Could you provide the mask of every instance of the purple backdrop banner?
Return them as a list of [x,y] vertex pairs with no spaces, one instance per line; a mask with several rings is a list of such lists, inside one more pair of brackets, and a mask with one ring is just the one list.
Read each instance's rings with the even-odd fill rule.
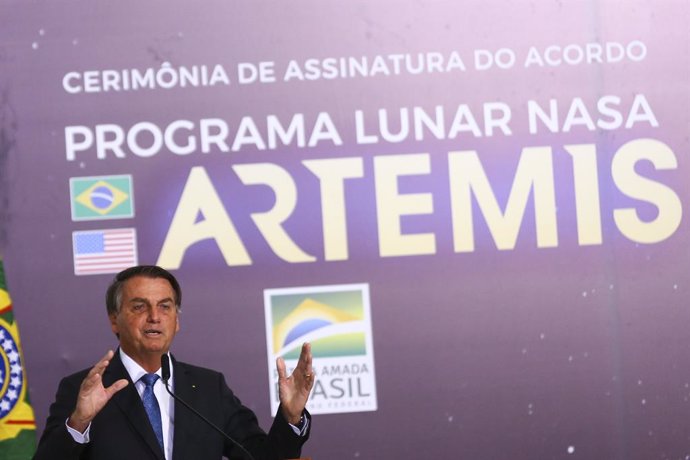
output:
[[105,315],[104,292],[115,271],[134,263],[161,264],[180,278],[184,293],[181,329],[172,349],[179,359],[223,370],[232,388],[268,428],[275,406],[274,357],[294,358],[294,348],[305,339],[313,342],[318,380],[309,408],[314,412],[313,433],[303,453],[318,459],[466,458],[471,459],[682,459],[690,455],[690,368],[688,225],[684,214],[690,199],[687,170],[690,95],[689,4],[684,1],[471,2],[343,2],[302,0],[294,2],[4,2],[0,19],[0,189],[4,206],[1,237],[8,282],[21,332],[32,401],[41,430],[60,377],[88,366],[117,344]]

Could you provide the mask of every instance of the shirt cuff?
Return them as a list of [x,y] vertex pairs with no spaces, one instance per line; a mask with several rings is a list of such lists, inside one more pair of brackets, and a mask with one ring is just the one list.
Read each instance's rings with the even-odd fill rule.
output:
[[90,434],[90,428],[91,424],[88,425],[84,433],[82,433],[70,427],[67,423],[69,419],[66,419],[65,424],[67,430],[74,440],[76,442],[80,444],[84,444],[89,443],[90,439],[89,432]]
[[[310,420],[306,417],[303,414],[298,425],[295,425],[288,423],[289,425],[292,429],[295,434],[299,436],[305,436],[307,432],[309,425]],[[88,427],[87,430],[88,432]]]

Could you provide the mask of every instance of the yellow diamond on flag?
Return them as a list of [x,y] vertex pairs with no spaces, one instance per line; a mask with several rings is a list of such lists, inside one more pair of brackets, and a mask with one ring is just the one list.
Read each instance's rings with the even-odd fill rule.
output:
[[76,197],[76,201],[97,213],[103,215],[107,214],[113,209],[128,199],[129,195],[125,192],[105,181],[98,181],[85,190]]

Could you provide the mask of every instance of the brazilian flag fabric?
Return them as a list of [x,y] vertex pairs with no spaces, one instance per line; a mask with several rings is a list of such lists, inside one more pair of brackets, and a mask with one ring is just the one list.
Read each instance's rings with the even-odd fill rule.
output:
[[0,459],[7,460],[27,460],[31,458],[35,450],[36,436],[36,428],[34,415],[29,400],[28,388],[22,355],[17,324],[14,320],[12,305],[6,285],[2,260],[0,260]]

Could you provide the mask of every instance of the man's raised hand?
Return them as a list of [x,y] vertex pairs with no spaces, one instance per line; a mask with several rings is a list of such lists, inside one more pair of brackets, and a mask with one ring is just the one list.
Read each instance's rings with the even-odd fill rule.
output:
[[113,395],[128,385],[128,380],[124,379],[120,379],[107,388],[103,387],[102,376],[109,363],[115,353],[110,349],[106,354],[89,372],[81,384],[74,412],[70,416],[67,423],[70,427],[83,434],[93,419],[103,408]]

